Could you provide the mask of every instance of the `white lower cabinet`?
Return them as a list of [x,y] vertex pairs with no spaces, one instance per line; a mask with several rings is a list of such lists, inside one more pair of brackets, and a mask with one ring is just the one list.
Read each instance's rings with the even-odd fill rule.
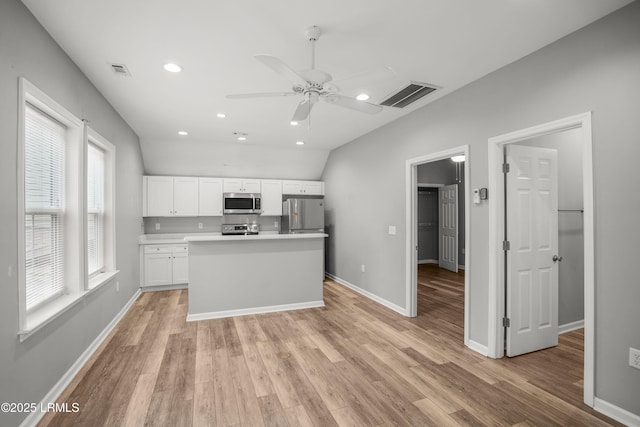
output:
[[186,244],[169,244],[167,245],[145,245],[143,254],[144,272],[144,279],[141,286],[146,287],[172,285],[188,283],[188,248]]

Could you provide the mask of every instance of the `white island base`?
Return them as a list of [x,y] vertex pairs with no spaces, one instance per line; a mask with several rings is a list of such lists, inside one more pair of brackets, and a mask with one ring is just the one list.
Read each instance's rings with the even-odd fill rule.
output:
[[252,236],[229,236],[189,237],[185,238],[189,245],[188,252],[189,284],[187,321],[193,321],[323,306],[324,250],[324,239],[327,234],[315,233],[311,234],[263,234]]

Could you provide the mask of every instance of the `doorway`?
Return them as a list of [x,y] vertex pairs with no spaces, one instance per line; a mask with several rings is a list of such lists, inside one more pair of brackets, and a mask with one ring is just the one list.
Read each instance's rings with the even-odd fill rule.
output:
[[[469,149],[468,145],[411,159],[406,161],[406,239],[406,300],[407,314],[411,317],[415,317],[418,313],[417,305],[418,295],[417,279],[418,273],[419,250],[418,239],[419,228],[418,213],[418,189],[420,184],[437,189],[442,188],[444,184],[429,182],[423,178],[422,183],[418,179],[418,166],[430,164],[440,161],[451,162],[451,157],[458,155],[465,156],[466,161],[459,163],[460,175],[463,175],[464,190],[461,195],[461,202],[464,207],[464,219],[460,218],[466,231],[469,227],[469,201],[470,197],[469,188]],[[464,284],[464,344],[469,346],[469,308],[469,294],[470,270],[471,266],[469,253],[467,250],[464,256],[465,271]],[[464,248],[470,248],[468,231],[464,236]]]
[[[594,296],[593,192],[591,138],[591,122],[590,113],[578,115],[489,139],[489,192],[498,195],[506,195],[508,188],[502,166],[505,159],[505,149],[530,146],[530,141],[546,136],[577,130],[582,152],[581,190],[582,196],[582,206],[564,208],[565,199],[561,206],[556,206],[551,210],[556,213],[555,222],[560,214],[559,207],[563,212],[575,209],[582,216],[583,259],[582,268],[584,279],[583,284],[584,298],[584,403],[593,407],[594,393],[593,389],[594,327]],[[503,284],[513,281],[511,259],[516,254],[510,252],[512,248],[508,239],[509,230],[514,231],[509,224],[512,217],[508,214],[504,196],[491,198],[489,205],[490,227],[489,278],[489,356],[495,358],[503,357],[505,332],[509,330],[510,338],[513,333],[506,315],[509,309],[505,304],[515,295],[509,295]],[[559,257],[555,257],[552,262],[557,264]],[[552,272],[553,268],[547,268],[546,272]]]

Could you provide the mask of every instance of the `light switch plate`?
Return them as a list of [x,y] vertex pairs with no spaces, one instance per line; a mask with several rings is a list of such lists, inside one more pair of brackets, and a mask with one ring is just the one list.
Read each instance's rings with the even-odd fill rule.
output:
[[388,234],[391,235],[396,235],[396,226],[394,226],[390,225],[388,228]]

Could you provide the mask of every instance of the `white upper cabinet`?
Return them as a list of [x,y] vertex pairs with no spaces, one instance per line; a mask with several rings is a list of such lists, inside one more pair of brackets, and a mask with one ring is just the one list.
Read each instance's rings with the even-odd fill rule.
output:
[[261,189],[260,180],[258,179],[254,179],[224,178],[224,193],[260,193]]
[[282,181],[278,180],[261,180],[261,196],[262,216],[282,216]]
[[223,178],[199,178],[199,211],[198,216],[222,216],[223,206]]
[[172,216],[173,208],[173,177],[155,176],[150,176],[143,179],[146,207],[143,211],[143,216],[157,216],[161,217],[168,216]]
[[286,180],[282,182],[282,190],[283,194],[290,195],[324,195],[324,182],[318,181],[296,181]]
[[154,216],[158,217],[177,216],[198,216],[198,178],[185,177],[149,176],[143,178],[143,195],[144,201],[143,212],[143,216]]
[[198,178],[188,177],[174,177],[173,182],[173,216],[198,216]]

